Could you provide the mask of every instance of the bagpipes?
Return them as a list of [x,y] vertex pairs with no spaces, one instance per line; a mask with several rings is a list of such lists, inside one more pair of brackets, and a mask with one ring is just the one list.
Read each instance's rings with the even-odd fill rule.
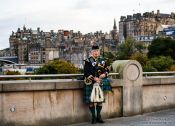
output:
[[103,102],[104,100],[104,95],[99,83],[94,83],[93,88],[91,93],[90,100],[92,102]]
[[92,84],[92,80],[94,80],[94,78],[91,74],[90,76],[86,78],[85,76],[84,82],[87,86],[88,85]]

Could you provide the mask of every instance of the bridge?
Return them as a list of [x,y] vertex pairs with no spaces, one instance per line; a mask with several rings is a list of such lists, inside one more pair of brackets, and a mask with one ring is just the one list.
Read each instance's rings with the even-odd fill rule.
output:
[[[83,91],[82,93],[83,81],[81,80],[76,80],[77,76],[83,76],[80,74],[74,74],[70,75],[62,74],[54,75],[0,75],[0,90],[0,125],[22,125],[26,126],[31,125],[43,126],[75,124],[79,124],[83,122],[89,122],[90,120],[90,114],[88,109],[86,105],[82,101]],[[105,126],[108,125],[120,124],[120,122],[123,126],[127,126],[127,122],[131,121],[131,124],[133,124],[133,119],[137,120],[140,115],[144,115],[142,119],[146,116],[143,114],[145,114],[168,109],[175,108],[175,72],[161,72],[157,73],[143,72],[141,66],[137,61],[129,60],[122,61],[116,61],[112,64],[113,70],[110,76],[113,89],[113,92],[109,92],[105,94],[106,101],[103,108],[102,112],[102,116],[106,121]],[[70,77],[71,75],[71,79],[58,79],[61,77]],[[46,77],[47,78],[44,80],[40,78]],[[5,79],[13,79],[14,80],[2,80]],[[122,120],[126,121],[122,124]],[[148,123],[143,120],[141,122]],[[89,123],[84,124],[89,125]],[[163,115],[165,116],[166,112]]]
[[[100,126],[175,126],[175,119],[174,121],[175,113],[175,109],[167,109],[169,110],[164,110],[156,112],[148,113],[140,115],[133,116],[127,117],[121,117],[106,119],[104,124],[100,124]],[[67,126],[93,126],[95,125],[88,123],[90,122],[84,122],[82,123],[70,125]]]
[[14,57],[0,57],[0,62],[6,63],[9,64],[17,64],[18,62],[18,60],[16,56],[12,56]]

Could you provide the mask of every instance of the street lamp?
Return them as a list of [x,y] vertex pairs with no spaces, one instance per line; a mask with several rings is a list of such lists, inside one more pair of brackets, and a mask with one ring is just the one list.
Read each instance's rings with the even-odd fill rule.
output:
[[104,44],[105,38],[104,34],[101,38],[102,42],[102,54],[104,58]]

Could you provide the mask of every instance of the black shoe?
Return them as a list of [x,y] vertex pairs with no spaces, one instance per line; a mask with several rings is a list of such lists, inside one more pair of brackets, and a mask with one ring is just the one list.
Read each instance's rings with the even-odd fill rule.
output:
[[98,118],[95,120],[99,123],[106,123],[100,118],[101,119]]
[[94,117],[91,122],[91,124],[96,124],[96,119]]

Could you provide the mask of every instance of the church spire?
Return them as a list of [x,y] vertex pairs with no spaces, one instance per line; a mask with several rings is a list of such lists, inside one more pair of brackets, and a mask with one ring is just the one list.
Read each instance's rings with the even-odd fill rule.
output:
[[114,23],[113,30],[117,30],[116,23],[115,17],[114,19]]

